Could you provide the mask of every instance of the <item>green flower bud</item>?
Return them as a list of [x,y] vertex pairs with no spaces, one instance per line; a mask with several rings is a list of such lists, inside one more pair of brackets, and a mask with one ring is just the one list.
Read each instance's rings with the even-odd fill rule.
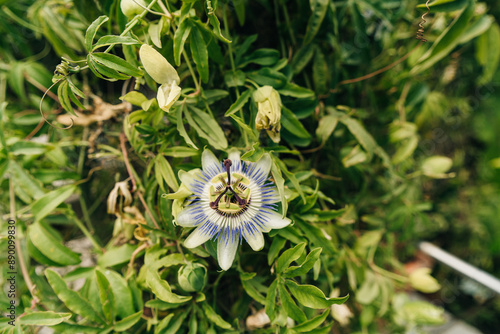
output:
[[409,276],[409,281],[412,287],[417,290],[426,293],[433,293],[439,290],[441,287],[437,280],[430,275],[432,269],[428,268],[418,268],[412,272]]
[[146,7],[146,3],[142,0],[134,0],[137,1],[131,0],[121,0],[120,5],[121,10],[124,15],[128,17],[133,17],[133,16],[141,14],[144,9],[144,8],[139,5]]
[[202,265],[198,263],[190,263],[185,266],[181,267],[178,272],[178,282],[180,286],[184,291],[189,292],[198,292],[202,290],[206,283],[207,277],[207,269]]
[[280,133],[281,125],[280,121],[281,117],[281,101],[279,93],[271,86],[262,86],[253,93],[253,99],[258,105],[258,111],[255,122],[257,130],[265,129],[270,137],[275,143],[279,143],[280,139]]

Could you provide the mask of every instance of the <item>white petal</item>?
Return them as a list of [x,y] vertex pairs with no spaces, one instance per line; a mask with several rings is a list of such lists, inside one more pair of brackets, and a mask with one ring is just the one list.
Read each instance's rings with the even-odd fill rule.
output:
[[238,240],[230,236],[226,243],[224,239],[219,242],[217,248],[217,256],[219,265],[223,270],[227,270],[231,267],[235,257],[236,252],[238,245]]
[[194,248],[199,246],[204,243],[210,239],[210,233],[206,233],[202,231],[201,231],[200,227],[199,227],[191,233],[188,237],[184,242],[184,246],[188,248]]
[[181,88],[174,82],[170,84],[163,84],[159,87],[157,95],[158,104],[161,109],[168,112],[173,104],[177,101],[181,94]]
[[196,222],[196,221],[191,213],[191,209],[183,209],[177,216],[175,221],[177,225],[179,225],[185,227],[194,227]]
[[205,149],[202,154],[202,167],[204,172],[205,172],[216,169],[216,170],[220,170],[221,163],[210,150],[206,149]]
[[163,109],[167,108],[166,112],[177,100],[178,100],[181,94],[181,88],[176,84],[178,83],[174,82],[171,85],[170,92],[167,98],[166,104],[165,108],[161,108]]
[[251,247],[254,251],[259,251],[264,248],[264,239],[263,234],[259,231],[254,231],[254,234],[250,233],[251,232],[246,233],[245,238],[247,242]]
[[163,84],[167,83],[170,84],[175,81],[180,84],[180,79],[175,69],[162,55],[149,45],[144,44],[141,47],[139,52],[141,61],[142,62],[147,73],[158,83]]
[[196,180],[200,180],[199,175],[201,174],[201,170],[197,169],[195,169],[188,172],[181,170],[180,170],[178,174],[179,178],[184,185],[192,192],[194,193],[198,193],[198,192],[195,186],[196,186]]
[[287,226],[292,222],[289,218],[282,218],[282,215],[278,213],[273,211],[268,211],[265,217],[269,219],[265,222],[265,227],[269,229],[279,229],[283,228]]
[[255,167],[254,171],[256,171],[260,174],[261,173],[267,177],[271,168],[271,165],[272,161],[270,155],[266,152],[255,164],[254,162]]

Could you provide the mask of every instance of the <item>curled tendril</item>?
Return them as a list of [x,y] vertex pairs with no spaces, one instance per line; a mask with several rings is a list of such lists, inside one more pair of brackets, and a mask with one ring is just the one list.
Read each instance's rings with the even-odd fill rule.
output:
[[416,37],[419,40],[423,42],[427,42],[427,41],[424,37],[424,23],[426,23],[425,16],[429,14],[430,12],[429,1],[431,0],[427,0],[425,4],[426,8],[427,8],[427,12],[423,13],[421,17],[421,20],[418,26],[419,26],[419,29],[417,30]]
[[43,114],[42,105],[44,100],[48,92],[57,84],[63,80],[67,78],[66,77],[65,75],[64,77],[60,78],[51,85],[45,92],[42,97],[40,101],[39,108],[39,110],[43,120],[52,127],[57,129],[64,130],[70,129],[74,124],[74,122],[72,118],[70,118],[71,122],[70,126],[64,127],[59,127],[53,124],[46,118],[44,112]]

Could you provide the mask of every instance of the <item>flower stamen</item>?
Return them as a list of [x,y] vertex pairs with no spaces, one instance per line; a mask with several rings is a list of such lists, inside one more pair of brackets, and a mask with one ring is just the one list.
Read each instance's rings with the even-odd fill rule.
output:
[[[247,200],[240,197],[232,187],[231,184],[231,178],[230,167],[232,166],[232,162],[230,159],[226,159],[222,164],[226,167],[227,177],[227,184],[222,177],[219,176],[220,179],[225,186],[225,190],[217,197],[215,201],[209,203],[210,208],[217,210],[219,207],[219,203],[221,199],[227,192],[229,190],[232,194],[236,200],[240,208],[244,208],[247,204]],[[236,187],[241,181],[243,177],[239,177],[235,183]],[[230,204],[229,199],[226,204],[227,204],[228,208]]]

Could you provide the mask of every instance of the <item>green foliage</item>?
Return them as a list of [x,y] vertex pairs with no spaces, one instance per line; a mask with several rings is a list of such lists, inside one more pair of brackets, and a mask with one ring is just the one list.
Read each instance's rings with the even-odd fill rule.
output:
[[[426,45],[415,39],[416,24],[426,6],[415,1],[271,1],[147,0],[128,18],[121,12],[120,1],[17,1],[4,3],[0,9],[0,211],[3,221],[15,217],[18,273],[16,326],[0,321],[0,329],[8,333],[34,333],[42,326],[51,326],[56,333],[233,333],[253,330],[258,333],[414,332],[421,326],[443,323],[443,309],[426,302],[410,300],[403,291],[412,288],[431,293],[445,287],[449,272],[439,267],[434,280],[427,269],[412,274],[404,270],[411,267],[417,241],[432,240],[476,265],[498,275],[500,233],[494,222],[498,219],[500,148],[497,85],[500,43],[500,30],[494,18],[499,9],[494,3],[468,0],[433,1],[425,25]],[[216,150],[217,159],[225,159],[232,149],[240,151],[243,161],[254,162],[271,154],[271,179],[278,189],[278,214],[291,219],[293,225],[269,232],[264,249],[255,253],[243,242],[230,271],[218,271],[216,240],[191,250],[182,245],[188,233],[173,222],[192,194],[180,180],[199,166],[204,147]],[[253,95],[261,86],[271,86],[280,95],[279,130],[271,137],[255,125],[260,108]],[[151,45],[172,68],[171,73],[153,73],[138,51],[143,44]],[[484,313],[494,318],[483,327],[498,327],[498,303]],[[0,282],[7,285],[9,257],[3,254]],[[7,250],[9,229],[1,223],[0,247]],[[2,294],[0,304],[4,311],[11,301]],[[168,76],[180,82],[154,82]]]

